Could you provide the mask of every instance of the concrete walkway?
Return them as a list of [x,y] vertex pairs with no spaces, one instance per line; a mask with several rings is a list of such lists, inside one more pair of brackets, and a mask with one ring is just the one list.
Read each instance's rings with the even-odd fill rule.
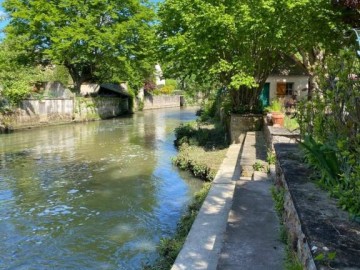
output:
[[261,269],[283,269],[284,248],[279,239],[279,222],[273,207],[273,203],[270,193],[271,183],[268,178],[267,174],[256,172],[252,178],[252,165],[256,162],[261,165],[265,162],[266,152],[265,143],[261,133],[249,132],[240,139],[241,144],[234,144],[230,146],[226,156],[214,180],[208,195],[189,233],[185,243],[171,270],[191,270],[202,269],[215,270],[250,269],[254,270]]
[[[242,176],[236,183],[232,206],[228,218],[225,236],[217,267],[218,270],[260,270],[269,269],[279,270],[283,269],[284,259],[284,244],[280,242],[279,225],[279,221],[274,206],[270,191],[272,184],[267,173],[255,172],[250,181],[248,177]],[[250,133],[248,132],[246,136],[240,162],[242,169],[242,174],[247,173],[251,164],[265,164],[266,150],[264,140],[261,133]]]

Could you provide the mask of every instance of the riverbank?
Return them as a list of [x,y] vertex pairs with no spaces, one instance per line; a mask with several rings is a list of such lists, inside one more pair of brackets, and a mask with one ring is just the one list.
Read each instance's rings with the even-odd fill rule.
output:
[[166,270],[172,267],[183,245],[203,203],[207,196],[211,187],[211,181],[213,181],[228,151],[225,132],[220,126],[214,124],[191,122],[180,126],[175,130],[176,136],[175,144],[179,149],[178,155],[173,159],[173,163],[181,169],[190,171],[193,175],[207,182],[200,191],[196,193],[192,202],[188,207],[178,224],[175,235],[169,238],[163,238],[158,247],[159,257],[154,264],[145,266],[143,270]]
[[181,96],[177,95],[163,95],[159,96],[148,96],[144,97],[141,107],[139,104],[135,105],[131,97],[111,96],[96,96],[78,97],[72,96],[53,98],[45,97],[28,99],[22,100],[15,108],[4,108],[0,107],[0,133],[7,133],[15,130],[28,129],[39,127],[75,123],[100,120],[114,118],[124,115],[143,110],[148,110],[168,108],[177,108],[181,106]]
[[188,173],[179,171],[170,161],[177,151],[173,146],[173,130],[183,122],[195,119],[195,109],[180,110],[176,108],[140,112],[131,116],[108,120],[65,125],[50,126],[2,135],[0,153],[1,162],[0,179],[0,194],[2,194],[0,208],[0,235],[2,236],[0,268],[22,268],[46,270],[50,261],[53,268],[66,269],[141,269],[141,262],[149,258],[155,258],[158,253],[155,249],[161,237],[169,236],[169,232],[174,232],[187,204],[201,188],[203,183]]
[[126,114],[130,112],[129,99],[121,97],[70,97],[68,98],[56,98],[32,99],[22,100],[17,107],[0,113],[0,126],[2,126],[0,131],[7,132],[24,129],[47,126],[73,123],[90,121],[113,118]]

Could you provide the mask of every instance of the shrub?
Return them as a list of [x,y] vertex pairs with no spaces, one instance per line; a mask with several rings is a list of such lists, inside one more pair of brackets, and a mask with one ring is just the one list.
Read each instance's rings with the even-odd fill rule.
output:
[[[328,58],[326,65],[328,68],[327,72],[320,73],[322,91],[315,94],[311,102],[300,104],[299,108],[300,112],[298,118],[302,135],[306,140],[303,144],[307,151],[308,161],[321,172],[322,182],[332,195],[337,197],[342,208],[347,210],[355,216],[360,216],[360,104],[360,80],[352,75],[359,74],[360,66],[360,61],[352,51],[343,50],[339,55]],[[339,168],[334,168],[335,164]]]

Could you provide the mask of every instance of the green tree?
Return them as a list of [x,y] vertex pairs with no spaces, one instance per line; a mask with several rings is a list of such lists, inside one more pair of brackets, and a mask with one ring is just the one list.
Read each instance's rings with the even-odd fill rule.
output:
[[32,88],[32,86],[35,82],[40,73],[40,72],[26,61],[27,57],[23,56],[26,54],[24,51],[16,50],[17,42],[8,41],[0,43],[0,82],[1,90],[0,95],[6,97],[11,104],[14,105],[29,94]]
[[233,111],[254,111],[258,109],[259,103],[259,94],[269,74],[279,58],[279,48],[285,46],[281,39],[281,20],[276,11],[277,1],[239,1],[227,0],[223,1],[203,0],[186,0],[182,1],[174,0],[167,0],[159,9],[160,24],[159,33],[161,40],[163,56],[166,61],[172,61],[171,72],[179,77],[184,76],[183,72],[186,71],[189,76],[196,76],[199,80],[210,75],[214,81],[218,81],[226,87],[231,98]]
[[139,84],[154,66],[152,61],[154,37],[151,23],[153,19],[154,13],[147,1],[131,0],[120,1],[110,0],[56,0],[52,1],[42,0],[5,0],[3,5],[9,16],[10,20],[5,30],[7,39],[22,39],[22,48],[27,50],[32,59],[36,63],[49,62],[66,66],[73,80],[75,89],[79,89],[81,84],[86,81],[119,80],[130,80],[130,83]]
[[342,12],[332,4],[331,1],[323,0],[303,0],[301,1],[287,1],[284,11],[286,15],[283,18],[283,33],[287,46],[283,52],[294,60],[298,65],[303,67],[307,72],[309,76],[309,80],[308,99],[311,99],[315,92],[320,91],[319,86],[319,70],[326,73],[326,58],[333,54],[337,54],[347,41],[344,38],[344,34],[348,27],[342,21]]
[[165,59],[173,60],[172,72],[181,74],[185,70],[190,74],[194,74],[200,78],[209,74],[224,85],[230,93],[234,111],[250,111],[256,109],[258,104],[259,94],[266,79],[275,66],[290,57],[307,70],[310,76],[309,96],[311,97],[313,89],[318,89],[316,70],[322,67],[326,56],[339,50],[344,41],[343,36],[343,30],[347,28],[341,21],[341,14],[328,0],[267,0],[257,1],[243,0],[239,1],[229,0],[203,0],[189,1],[167,0],[160,8],[159,14],[161,21],[159,32],[163,42],[162,49]]

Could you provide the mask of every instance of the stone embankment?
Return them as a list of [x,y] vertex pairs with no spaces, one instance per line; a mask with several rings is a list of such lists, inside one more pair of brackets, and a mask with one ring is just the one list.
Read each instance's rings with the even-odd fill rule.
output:
[[[129,97],[102,97],[76,97],[36,99],[30,99],[24,100],[20,103],[18,108],[5,114],[0,114],[0,133],[7,132],[12,130],[29,128],[49,125],[64,124],[74,122],[88,121],[113,118],[123,115],[130,112],[129,103]],[[181,98],[178,94],[173,96],[153,96],[144,98],[144,110],[176,107],[180,107]]]
[[237,144],[232,144],[229,148],[226,156],[214,180],[210,191],[189,233],[185,243],[171,270],[200,269],[272,269],[277,270],[282,268],[284,253],[284,248],[279,239],[279,222],[273,206],[270,191],[271,183],[267,174],[257,172],[251,173],[250,177],[240,176],[246,166],[259,162],[264,162],[266,151],[265,143],[261,132],[246,132],[236,137]]
[[268,180],[269,176],[262,173],[249,173],[252,162],[259,162],[259,167],[264,158],[262,149],[267,144],[268,149],[275,149],[277,160],[275,173],[273,168],[269,169],[275,181],[275,185],[284,190],[284,226],[288,232],[290,247],[296,254],[304,269],[315,270],[337,269],[342,270],[360,270],[360,223],[351,220],[349,214],[339,209],[335,200],[329,197],[328,193],[320,189],[311,179],[312,171],[304,164],[299,147],[296,143],[299,134],[269,127],[265,124],[263,132],[267,143],[263,141],[259,133],[241,131],[233,133],[232,141],[239,144],[232,144],[224,161],[215,179],[212,187],[196,219],[184,245],[171,270],[200,269],[275,269],[285,269],[284,255],[284,246],[279,242],[280,236],[278,231],[279,222],[276,218],[272,201],[270,197],[269,190],[272,185]]
[[165,108],[176,107],[180,107],[181,105],[181,96],[179,95],[168,95],[152,96],[146,95],[144,98],[144,103],[143,110],[147,110]]
[[317,186],[310,179],[312,172],[303,162],[303,157],[298,145],[294,144],[275,144],[275,148],[277,157],[276,174],[276,185],[285,189],[285,213],[284,223],[291,239],[292,248],[297,254],[301,262],[305,269],[316,270],[330,269],[349,270],[353,270],[360,269],[360,224],[350,219],[349,214],[342,210],[338,207],[335,199],[329,197],[328,193]]
[[41,126],[57,124],[64,124],[79,121],[87,121],[92,120],[105,119],[119,116],[128,112],[129,111],[128,98],[101,97],[89,98],[72,98],[50,99],[33,99],[23,100],[20,104],[18,108],[11,112],[0,115],[0,121],[4,127],[10,130],[22,129]]

